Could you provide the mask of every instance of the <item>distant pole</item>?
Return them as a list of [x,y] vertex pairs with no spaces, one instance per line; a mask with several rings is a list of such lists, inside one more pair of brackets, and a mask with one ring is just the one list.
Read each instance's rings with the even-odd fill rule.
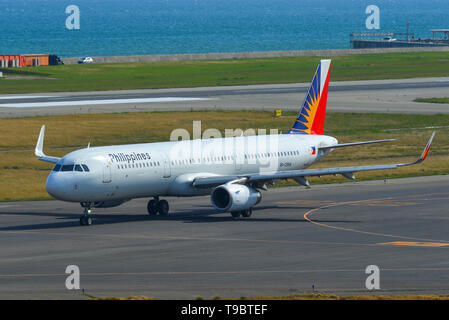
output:
[[407,42],[409,42],[409,29],[410,23],[408,20],[407,25],[407,29],[406,34]]

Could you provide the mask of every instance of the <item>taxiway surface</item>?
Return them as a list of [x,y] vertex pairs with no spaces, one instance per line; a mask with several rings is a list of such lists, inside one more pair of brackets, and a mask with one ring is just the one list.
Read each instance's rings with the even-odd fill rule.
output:
[[[22,95],[0,95],[0,117],[12,117],[44,115],[91,113],[132,112],[138,111],[203,110],[273,110],[278,108],[297,111],[304,98],[309,83],[211,87],[195,88],[161,89],[67,93],[49,93]],[[329,90],[328,110],[332,112],[366,112],[430,114],[441,113],[449,113],[448,104],[417,103],[413,101],[419,97],[449,97],[449,78],[422,78],[416,79],[358,81],[331,82]]]
[[301,187],[276,188],[264,193],[262,202],[257,206],[251,218],[234,219],[228,214],[217,214],[211,207],[209,197],[187,198],[169,198],[171,216],[164,218],[151,218],[146,212],[146,199],[134,200],[116,208],[95,210],[94,223],[91,227],[79,227],[80,205],[55,201],[0,203],[0,298],[46,298],[83,299],[82,291],[69,291],[65,287],[67,265],[77,265],[81,272],[81,286],[87,294],[98,296],[121,296],[142,295],[162,298],[229,297],[310,293],[313,285],[316,291],[347,295],[367,293],[365,267],[376,264],[380,269],[380,294],[409,293],[413,294],[430,293],[448,294],[449,288],[449,176],[430,177],[314,186],[308,190]]

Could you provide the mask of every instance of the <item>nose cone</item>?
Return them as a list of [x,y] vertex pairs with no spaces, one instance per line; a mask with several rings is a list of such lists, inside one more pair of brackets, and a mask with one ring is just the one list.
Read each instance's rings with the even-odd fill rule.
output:
[[46,187],[47,192],[53,197],[56,199],[61,200],[69,200],[69,186],[66,180],[62,176],[61,178],[61,174],[55,173],[52,172],[49,176],[47,180]]

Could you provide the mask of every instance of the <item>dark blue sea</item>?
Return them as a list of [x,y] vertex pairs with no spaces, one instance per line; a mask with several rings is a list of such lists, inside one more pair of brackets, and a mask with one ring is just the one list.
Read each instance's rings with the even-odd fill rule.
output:
[[[53,53],[63,57],[195,53],[264,51],[350,48],[349,33],[354,32],[368,32],[365,25],[366,16],[365,10],[368,5],[377,5],[380,10],[380,29],[375,31],[388,31],[405,32],[407,21],[410,21],[410,31],[414,32],[416,37],[431,37],[430,28],[449,28],[449,0],[443,0],[237,0],[0,0],[0,54],[29,53]],[[66,29],[66,9],[71,4],[80,8],[80,28],[72,30]]]

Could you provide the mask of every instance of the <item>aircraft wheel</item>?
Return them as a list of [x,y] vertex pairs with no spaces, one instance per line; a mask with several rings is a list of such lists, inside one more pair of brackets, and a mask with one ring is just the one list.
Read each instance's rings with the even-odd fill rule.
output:
[[167,201],[165,200],[160,200],[157,206],[158,207],[158,211],[161,216],[167,216],[169,212],[169,205]]
[[157,203],[155,200],[150,200],[147,205],[148,214],[152,216],[157,215],[158,212]]
[[242,217],[250,217],[252,214],[252,209],[250,208],[251,209],[243,210],[241,212]]
[[84,226],[88,226],[92,225],[92,218],[90,216],[86,216],[84,215],[80,217],[80,225]]
[[240,217],[241,213],[240,211],[233,211],[235,212],[231,212],[231,214],[233,218],[237,218]]

